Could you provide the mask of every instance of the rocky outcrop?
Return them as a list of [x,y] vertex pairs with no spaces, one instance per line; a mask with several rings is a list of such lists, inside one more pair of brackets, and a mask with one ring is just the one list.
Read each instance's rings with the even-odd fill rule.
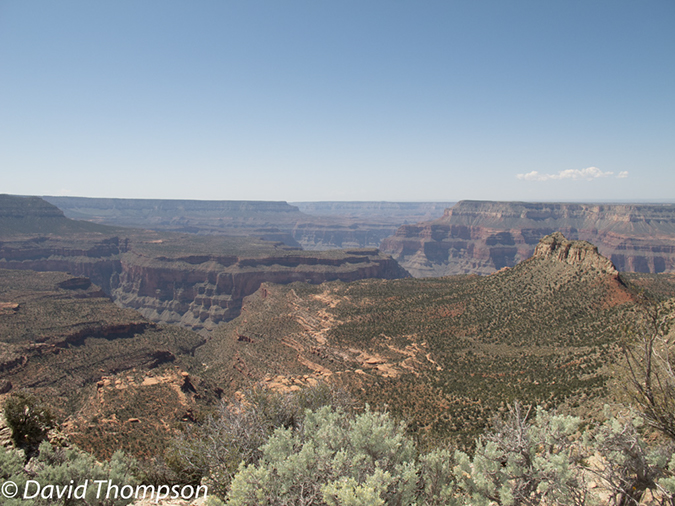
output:
[[510,267],[530,257],[541,238],[559,230],[570,240],[585,240],[597,245],[600,253],[610,259],[619,271],[640,272],[666,272],[675,270],[675,205],[601,204],[572,204],[463,201],[446,210],[443,217],[437,220],[399,227],[394,236],[384,240],[381,246],[382,251],[393,256],[414,276],[421,277],[469,273],[488,274],[504,267]]
[[[348,282],[371,277],[391,279],[409,276],[391,257],[381,255],[377,249],[347,250],[327,253],[285,250],[263,256],[205,255],[168,256],[140,253],[125,241],[125,249],[111,246],[120,242],[107,239],[92,249],[66,248],[63,239],[50,239],[41,242],[39,248],[32,248],[24,241],[15,241],[0,248],[0,268],[45,271],[65,271],[77,276],[86,276],[97,284],[121,306],[135,309],[152,321],[179,324],[196,330],[213,328],[220,322],[230,320],[239,314],[243,298],[255,292],[263,282],[284,284],[298,281],[316,284],[337,280]],[[74,278],[69,284],[83,283],[80,278]]]
[[[69,443],[109,458],[114,450],[122,448],[130,454],[146,455],[154,449],[166,447],[186,411],[202,412],[197,406],[213,405],[221,390],[201,378],[202,369],[192,358],[205,339],[193,332],[173,326],[154,325],[132,310],[118,307],[106,296],[98,297],[99,289],[84,278],[71,276],[65,273],[6,270],[0,269],[0,303],[10,303],[19,307],[10,313],[0,313],[0,403],[5,395],[18,391],[29,391],[41,399],[60,421],[59,430]],[[6,432],[0,423],[0,446]]]
[[111,292],[110,282],[114,273],[121,269],[120,258],[128,248],[128,241],[115,236],[111,237],[101,236],[97,234],[79,234],[65,239],[40,235],[24,237],[0,237],[0,269],[27,269],[39,271],[60,271],[87,278],[101,287],[107,294]]
[[616,275],[618,272],[610,260],[598,253],[598,248],[592,244],[586,241],[568,241],[561,232],[556,232],[541,239],[535,249],[533,258],[545,258],[568,264],[586,268],[588,267],[593,268],[605,273]]

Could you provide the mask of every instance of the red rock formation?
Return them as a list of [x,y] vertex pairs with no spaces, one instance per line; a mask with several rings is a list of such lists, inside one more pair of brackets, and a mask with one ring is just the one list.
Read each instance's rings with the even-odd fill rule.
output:
[[444,217],[433,221],[399,227],[394,237],[383,240],[381,250],[397,259],[409,272],[419,277],[469,273],[487,274],[515,264],[531,256],[539,239],[558,230],[571,239],[588,241],[598,245],[598,252],[611,259],[619,271],[648,272],[663,272],[675,270],[675,205],[608,205],[463,201],[445,211]]

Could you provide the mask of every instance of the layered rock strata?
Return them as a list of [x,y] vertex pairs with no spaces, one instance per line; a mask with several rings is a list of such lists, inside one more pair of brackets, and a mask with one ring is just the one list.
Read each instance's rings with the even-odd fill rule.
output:
[[[135,309],[154,322],[177,323],[196,330],[209,329],[238,315],[244,297],[255,292],[263,282],[286,284],[298,281],[315,284],[338,280],[347,282],[371,277],[391,279],[409,276],[391,257],[381,255],[377,249],[361,249],[326,252],[306,252],[277,243],[241,238],[203,237],[127,229],[118,229],[85,223],[97,227],[97,232],[85,233],[80,230],[80,222],[65,218],[58,209],[45,202],[40,204],[31,199],[7,196],[23,233],[0,235],[0,268],[45,271],[64,271],[89,278],[122,306]],[[45,210],[45,216],[57,219],[62,234],[29,234],[35,222],[31,213],[21,217],[20,207],[38,205]],[[102,232],[128,234],[123,235],[107,235]]]
[[346,282],[369,278],[395,279],[409,275],[389,257],[381,256],[377,250],[354,250],[330,258],[303,255],[269,256],[255,258],[210,256],[202,258],[147,258],[131,252],[122,257],[119,274],[113,277],[112,296],[121,305],[134,308],[150,320],[171,323],[177,323],[195,330],[212,329],[221,322],[233,319],[239,315],[244,297],[253,294],[264,282],[282,284],[301,282],[316,284],[337,280]]
[[214,328],[218,323],[237,317],[243,298],[255,292],[263,282],[284,284],[298,281],[319,284],[326,281],[338,280],[347,282],[371,277],[393,279],[409,275],[390,257],[382,255],[376,250],[345,250],[333,255],[317,252],[313,254],[298,252],[280,251],[277,255],[251,256],[188,255],[172,257],[161,255],[151,256],[135,251],[132,244],[115,237],[104,239],[86,249],[65,246],[63,239],[50,238],[40,242],[39,247],[31,247],[35,241],[4,241],[0,247],[0,268],[45,271],[65,271],[77,276],[86,276],[102,287],[119,305],[135,309],[154,322],[177,323],[196,330]]
[[206,235],[238,235],[282,242],[287,245],[317,251],[341,248],[361,248],[378,247],[383,239],[393,234],[400,225],[440,217],[449,203],[343,202],[301,202],[291,206],[285,202],[253,201],[207,201],[185,200],[106,199],[75,197],[43,197],[49,202],[59,207],[70,218],[102,224]]
[[618,272],[610,260],[598,253],[598,248],[592,244],[586,241],[569,241],[559,232],[555,232],[540,240],[535,249],[533,256],[535,258],[539,257],[548,258],[571,265],[594,268],[605,273],[616,275]]
[[400,227],[394,236],[382,241],[381,250],[397,259],[415,277],[437,276],[469,273],[488,274],[504,267],[510,267],[532,255],[539,239],[558,230],[571,240],[585,240],[597,245],[599,252],[610,259],[619,271],[656,273],[675,271],[675,205],[611,204],[577,204],[463,201],[446,210],[441,219]]

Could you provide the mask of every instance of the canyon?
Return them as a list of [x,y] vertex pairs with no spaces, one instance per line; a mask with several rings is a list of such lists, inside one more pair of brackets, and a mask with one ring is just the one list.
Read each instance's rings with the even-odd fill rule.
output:
[[309,251],[324,251],[333,249],[378,248],[384,253],[392,256],[414,277],[429,277],[468,273],[487,274],[518,263],[532,255],[539,238],[558,230],[570,238],[590,241],[623,272],[669,272],[675,270],[675,204],[599,204],[462,201],[455,205],[442,202],[294,202],[164,200],[130,199],[104,199],[73,197],[44,197],[63,210],[66,216],[92,225],[100,224],[211,236],[223,235],[266,240]]
[[[452,435],[455,443],[470,442],[514,396],[525,403],[544,402],[550,407],[563,405],[579,411],[599,409],[605,401],[614,363],[619,360],[618,333],[635,307],[636,289],[633,282],[646,275],[633,274],[629,282],[587,241],[568,240],[558,232],[538,240],[533,257],[487,276],[466,275],[421,279],[366,279],[347,284],[327,283],[320,285],[262,285],[259,291],[245,299],[240,316],[218,327],[196,352],[197,358],[209,366],[204,375],[231,396],[246,382],[259,382],[284,393],[326,381],[334,382],[377,409],[386,409],[404,419],[424,436],[443,438]],[[671,297],[675,286],[663,279]]]
[[164,449],[179,423],[205,404],[216,402],[221,391],[201,378],[202,366],[192,358],[195,350],[207,340],[194,332],[174,326],[157,324],[149,321],[133,310],[116,306],[104,292],[86,277],[75,277],[67,273],[0,269],[0,405],[11,393],[28,391],[48,400],[51,411],[63,422],[60,437],[68,437],[72,442],[102,458],[109,458],[118,446],[138,456],[152,457]]
[[432,219],[441,216],[450,203],[446,202],[299,202],[291,204],[285,202],[243,201],[158,200],[144,199],[113,199],[45,196],[44,199],[61,209],[68,218],[115,226],[136,227],[155,230],[210,235],[244,236],[280,242],[307,250],[326,250],[340,248],[377,248],[383,239],[393,234],[400,225]]
[[[45,271],[62,271],[89,278],[122,306],[135,309],[153,322],[174,323],[196,330],[209,330],[239,314],[243,298],[255,292],[263,282],[284,283],[300,282],[317,283],[337,280],[347,282],[368,277],[395,278],[409,276],[394,260],[375,249],[347,249],[323,252],[299,250],[278,241],[266,241],[256,238],[213,235],[196,235],[112,227],[69,219],[56,207],[36,197],[26,198],[1,195],[0,209],[5,208],[7,219],[0,219],[0,226],[6,231],[0,237],[0,268]],[[57,232],[45,233],[44,227]]]
[[556,231],[562,232],[567,238],[585,240],[595,244],[601,254],[610,259],[619,271],[652,273],[671,272],[675,270],[675,204],[596,204],[460,201],[437,219],[412,225],[402,225],[393,236],[381,241],[381,251],[392,256],[415,277],[425,277],[472,273],[489,274],[505,267],[511,267],[531,256],[541,238]]

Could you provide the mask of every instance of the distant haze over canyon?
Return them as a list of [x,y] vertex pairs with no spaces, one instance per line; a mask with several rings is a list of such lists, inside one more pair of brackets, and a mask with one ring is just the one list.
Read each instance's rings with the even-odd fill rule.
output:
[[446,211],[441,218],[412,225],[402,225],[393,237],[385,239],[380,246],[381,251],[391,255],[415,277],[439,276],[471,273],[488,274],[505,267],[511,267],[531,256],[539,239],[558,230],[570,239],[585,240],[597,245],[599,252],[611,260],[619,271],[654,273],[675,271],[675,204],[599,204],[462,201]]
[[394,234],[400,225],[439,218],[451,202],[301,202],[293,205],[280,201],[213,201],[145,199],[119,199],[45,196],[45,200],[60,208],[69,218],[116,226],[135,227],[157,230],[193,233],[203,235],[223,235],[244,236],[283,242],[289,246],[301,247],[306,250],[326,250],[340,248],[367,248],[378,247],[383,239]]
[[[543,237],[557,231],[574,240],[587,240],[598,246],[599,252],[611,260],[619,271],[654,273],[675,271],[675,204],[607,204],[462,201],[456,204],[445,202],[328,202],[214,201],[143,199],[113,199],[70,197],[44,197],[47,201],[60,208],[67,217],[80,221],[68,221],[68,227],[84,230],[103,225],[196,235],[217,249],[220,242],[206,239],[229,236],[245,242],[237,243],[227,239],[228,249],[235,243],[244,250],[237,256],[244,258],[253,241],[263,240],[306,251],[351,250],[358,248],[379,248],[382,254],[391,256],[415,278],[459,274],[489,274],[505,267],[511,267],[531,256],[538,241]],[[144,314],[164,314],[171,304],[148,304]],[[120,286],[132,293],[134,280],[125,275],[119,278]],[[181,256],[191,257],[187,243],[181,238]],[[51,215],[59,212],[56,208],[41,206],[39,212]],[[109,291],[107,274],[104,279],[94,280]],[[185,308],[170,318],[184,318]],[[122,237],[128,234],[108,231],[110,235]],[[218,320],[213,308],[208,318]],[[236,314],[240,305],[237,301],[231,314]],[[59,232],[45,229],[40,233]],[[268,280],[263,275],[258,282]]]

